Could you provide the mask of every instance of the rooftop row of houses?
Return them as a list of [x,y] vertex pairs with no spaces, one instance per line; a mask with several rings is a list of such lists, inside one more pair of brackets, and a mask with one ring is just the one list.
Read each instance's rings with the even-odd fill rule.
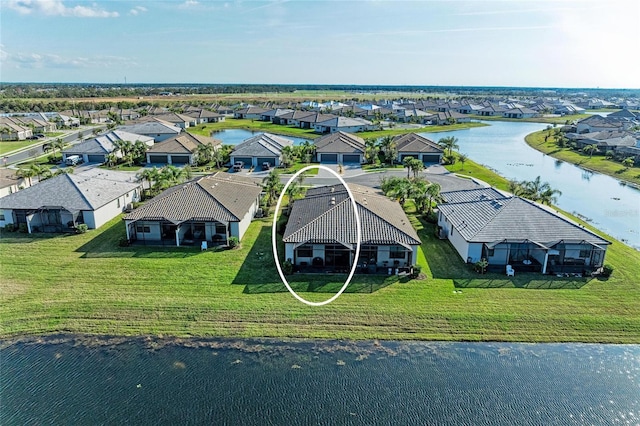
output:
[[640,156],[640,113],[634,112],[627,109],[623,109],[612,113],[604,117],[597,115],[593,115],[578,122],[565,133],[567,138],[577,144],[579,149],[589,145],[595,145],[599,150],[604,152],[608,151],[621,152],[627,155]]
[[[169,245],[174,246],[224,244],[232,237],[242,239],[253,218],[259,215],[259,202],[263,189],[255,180],[224,172],[197,178],[168,189],[131,212],[131,203],[139,200],[141,185],[126,173],[93,169],[74,175],[60,175],[3,198],[0,225],[25,226],[28,232],[67,232],[82,222],[93,230],[126,211],[124,218],[127,239],[132,243]],[[482,188],[442,192],[445,201],[438,206],[438,236],[449,241],[467,264],[486,259],[490,268],[502,270],[509,264],[512,271],[531,271],[545,273],[587,272],[600,268],[603,264],[609,242],[547,207],[494,189]],[[355,215],[347,188],[343,184],[310,188],[303,199],[294,202],[284,233],[285,257],[298,267],[318,268],[328,271],[344,271],[356,264],[360,271],[409,267],[416,262],[421,241],[399,203],[391,200],[374,188],[349,184],[361,223],[360,253],[356,259],[355,249],[358,242],[355,225]]]

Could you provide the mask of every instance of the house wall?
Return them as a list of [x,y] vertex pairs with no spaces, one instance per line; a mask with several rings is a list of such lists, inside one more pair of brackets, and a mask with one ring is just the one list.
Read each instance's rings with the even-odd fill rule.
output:
[[12,184],[3,188],[0,188],[0,198],[9,195],[18,191],[19,189],[18,184]]
[[[13,216],[13,210],[11,209],[0,209],[0,226],[3,227],[9,224],[13,224],[14,223]],[[4,216],[4,219],[1,218]]]
[[231,235],[235,236],[241,239],[248,228],[251,222],[257,211],[258,205],[258,200],[256,199],[249,210],[245,215],[240,222],[231,222]]
[[[161,241],[161,226],[159,222],[155,221],[126,221],[126,226],[128,234],[127,236],[129,240],[135,235],[137,235],[137,240]],[[134,231],[137,225],[150,227],[148,233]]]
[[139,201],[140,187],[135,190],[129,191],[128,193],[115,199],[94,211],[84,215],[85,223],[92,229],[96,229],[123,212],[123,211],[128,203]]
[[[292,243],[285,243],[285,257],[284,255],[285,260],[287,259],[291,259],[293,262],[294,256],[294,244]],[[296,264],[299,264],[299,262],[296,258]]]
[[505,265],[508,263],[509,249],[509,244],[499,244],[494,247],[494,256],[488,256],[487,261],[492,265]]
[[[461,257],[465,263],[470,256],[469,251],[469,243],[462,237],[458,231],[449,224],[447,237]],[[478,259],[474,260],[472,257],[471,261],[474,262],[481,260],[478,255]]]

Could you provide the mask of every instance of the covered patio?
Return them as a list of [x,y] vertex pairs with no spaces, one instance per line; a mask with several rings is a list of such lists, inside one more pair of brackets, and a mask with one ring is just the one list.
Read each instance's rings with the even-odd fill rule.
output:
[[195,218],[184,221],[174,221],[164,218],[144,218],[136,220],[126,221],[127,238],[133,244],[171,246],[201,246],[204,241],[209,246],[220,245],[226,245],[230,236],[230,230],[229,223],[225,223],[209,218]]

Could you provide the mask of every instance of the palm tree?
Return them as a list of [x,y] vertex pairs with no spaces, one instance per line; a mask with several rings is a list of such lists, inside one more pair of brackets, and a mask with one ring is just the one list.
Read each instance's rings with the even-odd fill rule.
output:
[[50,177],[51,177],[51,172],[49,168],[37,164],[33,164],[29,167],[37,177],[39,181],[44,180],[45,180]]
[[50,143],[50,146],[53,151],[53,156],[55,161],[56,160],[57,162],[57,157],[56,150],[60,150],[60,153],[64,147],[64,142],[59,138],[58,138],[56,139]]
[[398,201],[403,206],[408,198],[410,198],[412,192],[412,188],[411,181],[407,179],[396,177],[383,178],[382,188],[383,192],[389,197],[393,199]]
[[407,179],[409,179],[410,175],[410,170],[411,172],[413,160],[415,160],[415,158],[411,156],[408,156],[404,158],[403,163],[404,167],[408,168],[407,169]]
[[291,164],[295,161],[295,157],[293,148],[290,146],[284,146],[281,152],[281,162],[283,166],[283,167],[287,168],[291,166]]
[[461,165],[461,169],[464,170],[464,164],[467,160],[469,155],[462,153],[460,155],[459,153],[458,160],[460,161]]
[[436,183],[430,183],[426,189],[428,215],[432,213],[432,205],[435,201],[435,203],[439,203],[444,200],[440,194],[441,190],[441,186]]
[[366,138],[365,141],[365,150],[364,154],[365,160],[368,164],[374,164],[376,161],[378,155],[379,149],[377,145],[377,140],[374,138]]
[[393,165],[395,159],[397,155],[397,147],[394,140],[393,136],[388,135],[382,138],[379,144],[385,158],[385,162],[389,165]]
[[132,147],[132,156],[135,163],[140,164],[145,163],[146,159],[146,153],[149,147],[148,145],[141,141],[136,140]]
[[583,152],[588,153],[591,159],[594,151],[598,151],[598,148],[596,144],[589,144],[591,145],[587,145],[583,148]]
[[450,137],[441,138],[438,142],[439,145],[444,149],[448,151],[448,155],[451,156],[454,149],[458,149],[459,147],[457,138],[452,136],[448,136]]
[[508,188],[511,193],[516,196],[521,195],[523,192],[523,187],[522,183],[514,179],[510,179],[508,182]]
[[563,195],[562,194],[562,192],[558,190],[548,187],[540,193],[539,200],[542,204],[545,204],[549,205],[552,203],[556,203],[557,201],[557,196]]
[[115,151],[111,151],[113,152],[108,153],[105,158],[106,161],[105,161],[108,167],[113,167],[117,164],[119,159]]
[[138,180],[143,183],[143,189],[144,187],[144,181],[148,182],[148,189],[151,189],[152,183],[158,179],[159,173],[158,169],[154,166],[153,168],[146,168],[141,172],[139,172],[136,176]]
[[264,189],[267,194],[267,204],[270,205],[277,199],[284,186],[280,179],[279,173],[276,169],[272,169],[268,176],[263,179],[263,185]]
[[15,172],[16,176],[26,179],[28,179],[29,185],[30,186],[32,186],[32,177],[36,176],[36,175],[35,171],[31,168],[20,168]]
[[427,190],[429,183],[425,179],[417,179],[412,180],[411,185],[410,197],[413,199],[416,206],[417,211],[421,213],[425,210],[428,198],[427,195]]
[[197,160],[197,165],[202,165],[207,164],[212,161],[214,154],[214,149],[213,145],[209,144],[199,144],[196,150]]
[[625,168],[626,171],[628,169],[634,165],[634,161],[633,157],[626,157],[622,162],[622,164]]

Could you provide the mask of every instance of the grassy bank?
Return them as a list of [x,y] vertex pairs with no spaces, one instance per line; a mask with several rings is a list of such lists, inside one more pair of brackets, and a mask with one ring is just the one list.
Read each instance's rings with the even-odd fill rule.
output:
[[632,167],[626,168],[619,162],[607,159],[602,155],[596,155],[590,156],[577,151],[572,150],[568,147],[562,148],[558,147],[554,137],[549,138],[545,142],[545,136],[549,133],[544,130],[530,134],[525,137],[525,141],[533,148],[560,160],[568,162],[579,166],[585,169],[608,175],[620,180],[640,185],[640,167]]
[[3,155],[7,153],[21,149],[26,148],[32,145],[38,145],[38,142],[33,140],[26,140],[24,141],[0,141],[0,155]]
[[[222,122],[203,124],[187,129],[191,133],[198,134],[207,136],[211,135],[211,132],[229,129],[241,129],[256,132],[266,132],[270,133],[309,139],[314,139],[323,136],[309,129],[302,129],[292,126],[279,125],[264,121],[245,119],[228,119]],[[486,126],[486,124],[473,122],[471,123],[463,123],[451,125],[435,126],[427,126],[417,129],[394,129],[378,131],[362,132],[356,134],[363,138],[377,138],[390,135],[395,135],[416,132],[435,132],[459,130],[474,127]]]
[[[607,281],[589,278],[561,278],[519,273],[513,280],[501,274],[476,275],[462,262],[450,244],[435,238],[433,226],[412,217],[423,243],[418,259],[426,279],[400,282],[396,277],[358,276],[346,293],[326,307],[310,307],[297,302],[278,280],[271,252],[269,219],[258,220],[252,223],[239,250],[201,252],[198,248],[119,247],[118,243],[124,235],[124,224],[117,218],[101,229],[80,235],[57,236],[4,233],[0,236],[0,337],[64,332],[117,335],[280,337],[367,339],[480,340],[555,342],[564,341],[640,343],[640,253],[620,243],[613,243],[606,258],[617,269]],[[344,276],[296,276],[293,286],[311,300],[324,300],[340,287]]]

